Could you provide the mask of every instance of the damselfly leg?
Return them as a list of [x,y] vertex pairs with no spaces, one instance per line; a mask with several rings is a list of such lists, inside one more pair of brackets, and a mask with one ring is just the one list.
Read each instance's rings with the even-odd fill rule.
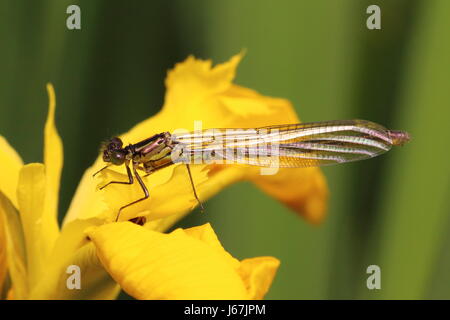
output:
[[[148,198],[149,198],[149,193],[147,188],[145,184],[142,179],[138,173],[136,169],[137,168],[137,164],[134,164],[133,167],[133,171],[134,175],[139,183],[144,193],[144,197],[135,201],[132,202],[120,208],[115,221],[117,222],[121,213],[122,210],[132,205],[142,201]],[[127,170],[130,174],[129,177],[132,176],[131,173],[129,170],[128,166],[127,165]],[[132,181],[132,179],[133,178],[129,179]]]
[[[115,221],[117,222],[123,209],[149,198],[149,193],[147,188],[140,175],[138,173],[136,169],[145,170],[137,164],[133,164],[133,172],[132,174],[131,170],[128,163],[124,163],[126,168],[129,181],[111,181],[106,184],[99,189],[101,190],[112,184],[126,184],[130,185],[134,183],[133,174],[134,174],[144,193],[144,197],[128,204],[120,208]],[[188,173],[194,196],[198,203],[200,207],[202,212],[204,211],[204,207],[197,194],[191,172],[190,167],[187,163],[186,166]],[[139,217],[138,216],[139,220],[135,220],[138,218],[131,219],[130,221],[138,224],[145,223],[145,218],[143,217]],[[144,177],[148,176],[153,172],[149,172]],[[144,220],[140,219],[144,218]]]
[[104,189],[106,187],[111,184],[128,184],[130,185],[134,183],[133,176],[129,167],[129,165],[127,162],[125,165],[127,172],[127,176],[128,174],[129,181],[111,181],[109,182],[105,185],[101,187],[100,186],[100,190]]
[[[131,169],[129,167],[129,163],[125,163],[126,168],[129,181],[111,181],[109,182],[105,185],[99,188],[101,190],[112,184],[126,184],[130,185],[134,183],[133,173],[139,183],[144,193],[144,197],[135,201],[132,202],[120,208],[115,221],[117,222],[119,218],[121,211],[126,208],[130,206],[146,199],[149,198],[149,193],[147,188],[142,179],[138,173],[136,169],[139,168],[138,164],[134,163],[133,164],[133,172],[132,174]],[[141,221],[145,221],[145,217],[144,220],[140,219],[138,220],[139,224],[143,222]],[[129,220],[135,223],[138,223],[134,221],[136,218]],[[139,217],[137,218],[141,218],[143,217]]]
[[199,199],[198,195],[197,195],[193,180],[189,164],[186,163],[186,167],[189,175],[189,177],[193,191],[195,197],[201,209],[202,214],[204,212],[204,208],[202,203]]
[[[188,172],[189,178],[193,192],[194,196],[198,203],[202,213],[204,212],[204,207],[197,194],[195,186],[193,180],[189,164],[185,163]],[[150,172],[143,176],[143,178],[144,178],[150,175],[153,172]],[[145,170],[139,167],[137,168],[145,171]]]

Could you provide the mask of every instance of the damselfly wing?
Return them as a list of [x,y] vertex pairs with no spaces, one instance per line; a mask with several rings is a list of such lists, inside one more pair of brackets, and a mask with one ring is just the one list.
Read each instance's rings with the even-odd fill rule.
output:
[[367,159],[377,156],[390,150],[392,146],[405,144],[410,138],[407,132],[389,130],[378,124],[363,120],[343,120],[341,121],[318,122],[301,124],[281,125],[250,129],[210,129],[199,132],[180,135],[172,135],[172,139],[175,144],[175,150],[180,149],[182,154],[179,160],[189,163],[207,161],[218,162],[222,160],[226,163],[248,164],[263,167],[274,166],[294,168],[329,165]]

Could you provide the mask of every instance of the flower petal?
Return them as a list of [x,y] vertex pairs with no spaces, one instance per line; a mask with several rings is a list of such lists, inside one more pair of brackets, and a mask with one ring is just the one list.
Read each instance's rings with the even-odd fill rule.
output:
[[237,269],[240,267],[240,262],[225,250],[219,240],[217,236],[209,223],[203,225],[189,228],[187,229],[183,229],[184,232],[191,237],[197,239],[201,241],[209,246],[217,252],[222,255],[226,258],[228,263],[232,268]]
[[5,224],[3,225],[6,236],[6,242],[4,247],[2,246],[6,251],[8,266],[8,271],[11,278],[12,287],[10,288],[9,292],[14,292],[14,298],[19,299],[25,299],[28,295],[28,289],[26,263],[26,257],[25,240],[21,222],[17,210],[8,197],[7,197],[0,191],[0,214],[1,218]]
[[172,114],[177,114],[179,120],[190,119],[202,119],[204,122],[204,115],[202,112],[208,108],[207,105],[203,105],[204,100],[216,95],[218,95],[227,90],[231,85],[231,83],[235,76],[237,66],[242,58],[243,54],[239,54],[232,57],[228,62],[216,65],[213,69],[211,60],[202,60],[196,59],[192,56],[189,57],[182,63],[177,64],[174,69],[168,72],[166,83],[167,90],[163,111]]
[[100,259],[113,278],[118,282],[127,293],[138,299],[248,299],[248,294],[242,280],[237,272],[230,264],[230,257],[221,253],[217,248],[199,239],[193,237],[180,228],[169,234],[164,234],[146,229],[128,222],[104,225],[88,232],[96,247]]
[[44,131],[44,158],[46,181],[47,190],[46,205],[44,212],[45,220],[48,224],[46,227],[46,233],[50,243],[55,241],[59,233],[59,229],[57,221],[57,215],[59,191],[61,172],[63,164],[63,148],[61,139],[55,127],[55,113],[56,103],[54,89],[51,84],[47,84],[47,90],[49,98],[49,109]]
[[255,258],[245,259],[241,261],[239,272],[245,283],[251,299],[263,299],[265,295],[268,291],[272,283],[280,263],[278,259],[271,257],[257,257]]
[[210,224],[203,225],[183,230],[185,233],[204,242],[222,254],[226,256],[231,266],[236,269],[244,283],[248,292],[250,299],[263,299],[270,287],[280,264],[279,260],[273,257],[268,256],[264,257],[258,257],[245,259],[240,262],[225,251]]
[[[97,171],[96,167],[100,167],[100,165],[95,165],[85,171],[77,188],[66,215],[63,222],[63,227],[69,223],[77,219],[89,219],[95,217],[107,220],[110,214],[112,218],[111,213],[107,205],[102,198],[97,187],[98,181],[92,177],[96,170]],[[126,179],[126,175],[122,176]]]
[[[105,270],[98,259],[95,248],[92,243],[88,241],[84,231],[86,228],[101,224],[103,221],[96,219],[91,219],[87,220],[76,220],[66,225],[63,229],[59,237],[51,254],[47,260],[47,266],[45,274],[40,278],[39,283],[35,286],[30,294],[30,299],[115,299],[120,291],[120,287],[116,283]],[[81,290],[69,289],[66,284],[71,273],[67,271],[70,266],[76,266],[80,268],[81,284]]]
[[14,149],[10,145],[4,137],[0,135],[0,163],[2,167],[2,177],[0,180],[0,191],[4,193],[12,202],[17,209],[17,197],[16,193],[19,174],[20,169],[23,165],[23,161]]
[[20,172],[18,187],[18,200],[20,216],[23,226],[26,244],[27,261],[28,269],[28,284],[30,288],[36,283],[46,267],[45,261],[54,245],[54,238],[52,226],[53,220],[51,216],[46,214],[44,209],[47,195],[47,188],[44,164],[34,163],[23,166]]
[[[6,227],[4,219],[4,215],[3,212],[1,212],[0,215],[0,300],[2,297],[5,284],[6,286],[5,282],[7,273],[7,254],[6,249],[7,251],[6,234]],[[0,210],[3,211],[2,207]]]

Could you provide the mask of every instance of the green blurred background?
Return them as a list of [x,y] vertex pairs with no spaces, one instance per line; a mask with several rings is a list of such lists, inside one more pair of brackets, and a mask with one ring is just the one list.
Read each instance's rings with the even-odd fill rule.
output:
[[[408,0],[232,1],[183,0],[165,1],[48,0],[44,1],[0,0],[0,134],[5,136],[27,162],[41,161],[43,128],[47,112],[45,84],[49,81],[54,84],[57,98],[57,125],[64,142],[65,160],[62,179],[60,211],[63,216],[83,172],[97,156],[100,141],[127,130],[135,124],[156,113],[163,104],[164,78],[167,70],[190,54],[221,63],[244,48],[248,51],[239,68],[236,83],[257,90],[263,94],[291,99],[303,121],[361,118],[378,122],[390,128],[408,130],[413,138],[412,142],[378,158],[358,163],[325,168],[331,194],[327,219],[321,226],[312,226],[248,183],[234,185],[206,203],[207,213],[203,215],[196,211],[177,225],[187,227],[211,221],[226,249],[239,258],[266,255],[278,257],[282,263],[267,299],[373,299],[450,298],[450,169],[449,160],[450,80],[450,0]],[[66,27],[66,9],[71,3],[81,6],[81,30],[70,31]],[[366,7],[375,3],[381,7],[381,30],[368,30]],[[373,264],[381,266],[381,290],[368,290],[366,268]]]

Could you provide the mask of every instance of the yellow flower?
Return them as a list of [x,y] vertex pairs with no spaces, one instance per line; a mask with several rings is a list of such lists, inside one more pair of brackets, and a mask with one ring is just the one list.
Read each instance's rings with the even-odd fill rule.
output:
[[[100,191],[97,186],[105,180],[126,180],[125,171],[119,168],[104,170],[98,179],[92,178],[92,174],[104,166],[101,157],[85,172],[61,227],[57,223],[57,208],[60,176],[63,162],[62,143],[54,125],[55,99],[52,85],[47,85],[50,102],[44,137],[44,163],[25,164],[4,138],[0,137],[0,162],[6,175],[0,182],[0,292],[8,285],[8,298],[25,299],[111,299],[116,297],[121,287],[132,296],[141,299],[262,299],[272,283],[280,261],[272,257],[260,257],[239,261],[224,250],[209,224],[184,230],[178,229],[168,234],[163,233],[196,205],[185,166],[172,166],[161,170],[143,179],[150,190],[150,198],[122,212],[121,221],[144,215],[148,221],[143,227],[129,222],[110,223],[116,218],[118,208],[142,196],[142,190],[137,186],[112,185]],[[289,102],[283,99],[265,97],[251,90],[232,83],[241,55],[236,55],[228,62],[211,68],[211,61],[201,61],[190,57],[170,71],[166,80],[167,89],[164,106],[158,114],[142,122],[120,137],[126,143],[134,143],[156,133],[183,128],[191,131],[195,120],[202,120],[204,128],[221,127],[255,127],[272,124],[297,123],[298,119]],[[222,165],[192,165],[192,173],[200,199],[206,200],[231,183],[243,180],[249,180],[312,222],[320,222],[324,216],[327,194],[326,182],[319,169],[281,169],[276,176],[261,176],[257,168]],[[70,265],[79,266],[81,273],[81,289],[69,289],[66,282],[69,276],[67,270]]]

